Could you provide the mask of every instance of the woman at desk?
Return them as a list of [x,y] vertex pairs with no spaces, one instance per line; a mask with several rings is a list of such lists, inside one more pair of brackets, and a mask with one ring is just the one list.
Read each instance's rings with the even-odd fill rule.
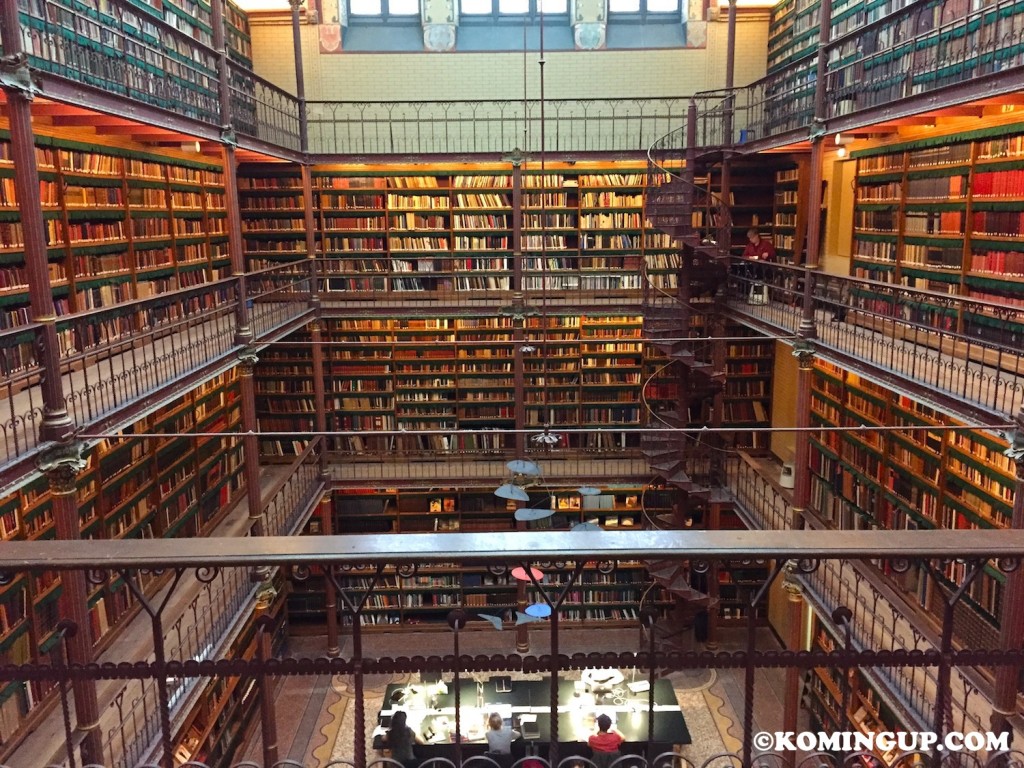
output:
[[414,744],[422,744],[423,742],[416,732],[407,725],[407,713],[400,710],[393,713],[390,727],[384,738],[385,745],[390,750],[392,759],[402,763],[407,768],[416,768],[420,762],[414,752]]
[[486,735],[488,746],[488,753],[499,755],[511,755],[511,743],[522,736],[519,732],[505,725],[501,714],[494,712],[488,718],[488,728]]

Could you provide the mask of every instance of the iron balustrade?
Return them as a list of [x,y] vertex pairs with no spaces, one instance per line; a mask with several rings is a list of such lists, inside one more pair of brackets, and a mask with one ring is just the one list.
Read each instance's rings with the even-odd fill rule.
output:
[[[821,567],[799,577],[805,593],[818,608],[820,616],[828,616],[841,605],[853,611],[852,637],[859,649],[875,648],[902,653],[931,653],[939,647],[938,629],[928,632],[927,621],[921,621],[920,609],[912,608],[898,592],[878,587],[877,575],[881,569],[894,565],[877,560],[859,561],[830,559],[822,562]],[[793,530],[794,516],[790,496],[766,478],[748,457],[741,455],[727,461],[728,486],[734,491],[739,513],[756,530]],[[927,729],[935,720],[937,677],[934,671],[925,667],[894,666],[885,671],[876,671],[875,677],[884,681],[899,708],[917,728]],[[976,685],[977,672],[966,674],[958,668],[953,683],[957,696],[950,703],[952,712],[951,727],[960,731],[985,730],[992,709]],[[820,511],[812,508],[807,518],[814,531],[833,533],[824,525]],[[887,572],[897,575],[907,573],[918,566],[905,561]],[[998,645],[997,633],[990,633],[988,642]]]
[[313,283],[311,260],[302,259],[248,272],[245,281],[246,301],[253,334],[257,339],[271,334],[309,313],[308,301]]
[[[233,676],[245,681],[321,674],[352,675],[356,705],[351,765],[369,765],[364,738],[367,713],[362,706],[365,675],[434,670],[449,674],[516,671],[549,676],[554,698],[560,675],[587,667],[654,668],[661,670],[745,668],[742,752],[728,758],[733,765],[776,765],[785,757],[755,754],[753,700],[758,691],[752,672],[756,668],[859,670],[871,680],[909,674],[916,685],[933,686],[930,672],[979,666],[996,668],[1024,663],[1024,651],[980,647],[934,647],[924,641],[902,645],[879,597],[846,592],[853,641],[848,647],[802,652],[761,650],[753,643],[736,652],[680,652],[616,647],[589,654],[558,651],[559,620],[549,620],[552,655],[493,654],[472,656],[449,652],[443,640],[423,655],[395,657],[373,654],[370,645],[359,642],[366,595],[378,588],[384,573],[410,578],[435,566],[486,569],[499,574],[514,566],[539,566],[560,578],[532,586],[553,608],[555,618],[566,608],[565,592],[589,561],[609,567],[650,559],[686,561],[692,573],[763,563],[768,575],[750,599],[746,622],[753,640],[754,610],[765,598],[769,585],[786,573],[826,609],[837,598],[816,593],[819,583],[830,589],[831,568],[852,568],[841,563],[881,562],[898,571],[920,566],[934,576],[953,558],[964,564],[964,582],[990,561],[1012,575],[1024,554],[1024,535],[1019,531],[837,531],[824,538],[819,531],[665,531],[575,532],[553,531],[491,534],[447,534],[264,538],[242,537],[193,540],[185,551],[174,541],[11,542],[0,553],[0,570],[6,581],[31,568],[59,571],[84,569],[94,582],[116,576],[134,585],[137,573],[167,573],[168,585],[160,599],[142,598],[154,629],[166,625],[170,632],[154,632],[154,657],[141,663],[121,664],[104,659],[86,666],[67,665],[59,653],[50,662],[0,665],[0,679],[24,685],[53,680],[66,707],[69,680],[123,680],[129,686],[171,681],[154,709],[133,701],[132,727],[140,726],[142,717],[160,723],[148,765],[171,766],[175,737],[169,710],[184,680],[196,684]],[[213,584],[228,580],[232,607],[238,594],[251,606],[252,586],[277,567],[290,582],[306,582],[314,565],[334,585],[353,631],[351,652],[340,658],[250,659],[242,648],[220,654],[190,638],[164,606],[186,581]],[[952,718],[906,722],[907,728],[923,723],[943,734],[952,730],[987,729],[985,720],[959,716],[961,705],[976,706],[975,695],[952,684]],[[471,611],[460,608],[448,621],[459,628],[494,631]],[[813,765],[840,766],[848,755],[815,755]],[[75,737],[68,723],[65,733],[66,760],[74,761]],[[273,619],[256,618],[256,634],[268,631]],[[66,620],[58,627],[61,637],[76,629]],[[275,687],[256,682],[257,697]],[[111,710],[125,714],[124,699]],[[557,739],[557,724],[552,722],[552,740]],[[868,764],[883,765],[876,755]],[[908,756],[900,764],[917,764]]]
[[[954,413],[968,412],[967,418],[991,421],[996,414],[1014,415],[1024,401],[1020,347],[1024,334],[1024,312],[1019,307],[859,278],[817,273],[811,274],[817,337],[815,341],[824,356],[839,353],[847,360],[860,359],[878,368],[889,381],[894,377],[909,379],[946,395]],[[797,267],[736,259],[730,281],[730,310],[759,326],[796,333],[800,324],[806,271]]]
[[231,95],[232,125],[238,133],[275,146],[295,150],[301,150],[299,104],[296,98],[282,89],[239,65],[229,61],[229,87]]
[[[222,360],[238,348],[235,340],[238,278],[226,279],[57,318],[57,329],[65,406],[77,429],[115,418],[119,411]],[[31,324],[0,333],[0,360],[5,376],[0,395],[4,417],[0,427],[0,466],[21,459],[38,446],[38,429],[43,415],[41,372],[35,349],[39,326]],[[275,334],[309,313],[309,271],[304,262],[299,268],[288,264],[249,274],[246,284],[250,318],[256,340]]]
[[[1024,64],[1024,4],[1017,0],[999,0],[980,8],[962,5],[962,15],[952,20],[938,18],[951,6],[927,1],[909,3],[888,14],[833,37],[821,48],[826,60],[826,119],[838,118],[981,78],[990,77],[986,96],[1017,90],[1017,83],[999,76]],[[738,90],[737,125],[748,140],[759,140],[807,129],[814,123],[817,47],[762,78]],[[947,103],[958,103],[954,92]],[[941,102],[932,102],[930,108],[941,107]]]
[[[541,131],[539,100],[526,100],[350,102],[308,102],[310,151],[325,155],[416,155],[478,153],[510,153],[517,148],[529,154],[539,150]],[[678,125],[686,113],[686,97],[662,98],[594,99],[544,99],[544,150],[550,152],[641,152]]]
[[[253,600],[267,577],[255,578],[252,570],[238,567],[195,571],[191,584],[177,581],[150,593],[142,602],[157,607],[173,591],[177,598],[190,589],[196,593],[187,604],[177,599],[160,612],[164,658],[201,661],[221,657],[251,615]],[[155,678],[130,680],[113,695],[101,720],[104,731],[104,755],[111,765],[134,765],[146,762],[152,752],[160,750],[160,719],[157,715],[162,709],[171,714],[179,712],[193,702],[200,679],[193,677],[176,677],[168,692],[169,699],[163,703]],[[266,536],[293,536],[303,526],[325,489],[314,454],[320,442],[312,439],[303,452],[293,460],[281,478],[264,493],[261,506]],[[89,583],[103,583],[104,574],[92,570]],[[246,536],[253,521],[247,519],[236,535]],[[151,654],[146,661],[154,664],[155,656]],[[149,581],[154,581],[154,576],[144,576]]]

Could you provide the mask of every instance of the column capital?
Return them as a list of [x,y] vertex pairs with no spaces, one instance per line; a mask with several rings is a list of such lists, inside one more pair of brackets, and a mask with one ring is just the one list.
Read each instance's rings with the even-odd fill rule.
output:
[[1016,478],[1018,482],[1024,482],[1024,405],[1018,412],[1014,419],[1014,427],[1005,434],[1010,443],[1009,447],[1004,452],[1005,455],[1014,461],[1016,469]]
[[6,56],[0,57],[0,86],[9,94],[14,93],[29,101],[33,100],[36,93],[36,88],[31,76],[27,53],[22,51]]
[[806,339],[799,339],[793,346],[792,354],[798,359],[798,365],[801,370],[810,370],[813,366],[816,355],[815,348],[812,342]]
[[87,462],[84,456],[86,449],[85,443],[78,441],[60,444],[44,452],[37,462],[38,468],[46,475],[51,492],[56,495],[71,495],[76,492],[78,475],[86,468]]
[[238,353],[237,358],[239,362],[240,374],[243,376],[252,376],[253,374],[255,365],[259,362],[259,358],[254,350],[244,350]]

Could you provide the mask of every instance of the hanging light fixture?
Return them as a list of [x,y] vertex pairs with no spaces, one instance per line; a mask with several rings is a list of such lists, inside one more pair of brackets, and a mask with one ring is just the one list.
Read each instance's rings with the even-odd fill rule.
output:
[[520,566],[513,569],[510,573],[513,579],[520,581],[541,581],[544,577],[544,573],[538,569],[534,568],[530,568],[529,574],[525,568]]
[[506,467],[510,472],[520,475],[535,477],[541,474],[540,468],[535,462],[522,459],[516,459],[507,462]]
[[514,514],[515,520],[522,522],[536,521],[550,517],[554,514],[554,509],[530,508],[525,507],[516,510]]
[[529,495],[521,486],[510,483],[506,483],[501,485],[494,491],[494,495],[508,500],[523,501],[529,501]]

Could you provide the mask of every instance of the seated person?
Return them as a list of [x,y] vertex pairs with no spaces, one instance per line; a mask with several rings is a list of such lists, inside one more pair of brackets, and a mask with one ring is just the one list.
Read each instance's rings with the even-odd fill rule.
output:
[[[748,242],[742,254],[743,258],[750,261],[775,262],[777,255],[774,246],[770,240],[761,238],[760,233],[756,228],[750,228],[747,232]],[[765,268],[759,265],[747,265],[748,276],[757,281],[765,281]]]
[[511,743],[522,736],[519,732],[505,725],[501,714],[494,712],[488,717],[488,729],[486,733],[488,748],[488,754],[493,755],[511,756]]
[[416,768],[420,762],[414,752],[414,744],[422,744],[423,742],[415,731],[407,725],[407,713],[400,710],[393,713],[390,727],[383,740],[385,746],[390,750],[392,759],[402,763],[405,768]]
[[620,747],[624,741],[624,737],[612,728],[611,718],[605,714],[600,714],[596,720],[599,731],[589,737],[588,743],[594,753],[594,762],[599,766],[606,766],[620,754]]

